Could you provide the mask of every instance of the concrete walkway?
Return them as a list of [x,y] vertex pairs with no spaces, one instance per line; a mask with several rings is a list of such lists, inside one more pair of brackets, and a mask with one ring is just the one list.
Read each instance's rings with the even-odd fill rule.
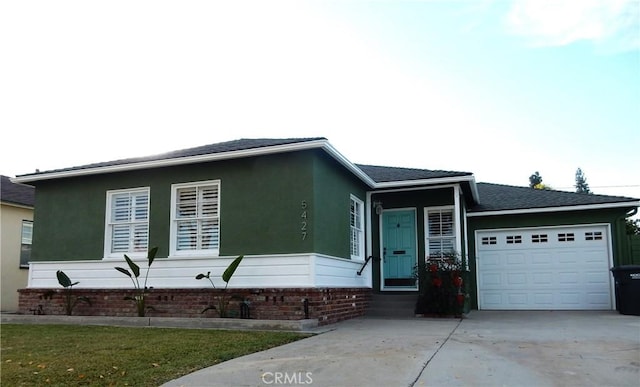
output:
[[394,319],[359,318],[336,324],[327,332],[280,347],[234,359],[196,372],[165,384],[166,387],[183,386],[267,386],[272,385],[357,386],[640,386],[640,317],[620,315],[616,312],[504,312],[474,311],[465,319],[428,319],[424,318]]

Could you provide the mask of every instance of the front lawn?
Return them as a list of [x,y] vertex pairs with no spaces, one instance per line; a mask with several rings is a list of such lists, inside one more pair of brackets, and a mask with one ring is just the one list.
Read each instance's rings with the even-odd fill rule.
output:
[[153,328],[134,328],[90,326],[2,324],[0,333],[1,375],[0,384],[8,386],[31,386],[35,385],[68,386],[90,385],[119,386],[156,386],[199,369],[237,357],[292,342],[308,336],[302,334],[285,332],[271,332]]

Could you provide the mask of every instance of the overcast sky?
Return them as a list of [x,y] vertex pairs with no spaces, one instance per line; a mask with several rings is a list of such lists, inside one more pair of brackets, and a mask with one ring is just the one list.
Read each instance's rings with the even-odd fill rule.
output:
[[582,168],[594,193],[640,197],[640,1],[289,1],[61,1],[5,1],[0,4],[0,173],[8,176],[151,154],[242,138],[327,137],[330,143],[354,163],[474,172],[477,181],[527,186],[529,175],[539,170],[544,183],[558,189],[573,190],[576,168]]

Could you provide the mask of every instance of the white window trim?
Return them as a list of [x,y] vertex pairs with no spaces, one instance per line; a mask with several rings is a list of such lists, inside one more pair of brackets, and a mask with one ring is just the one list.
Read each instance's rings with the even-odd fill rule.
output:
[[146,191],[148,199],[147,235],[149,237],[149,231],[151,200],[150,187],[138,187],[134,188],[111,190],[107,191],[106,197],[105,218],[104,256],[104,259],[123,259],[125,254],[131,258],[143,258],[147,256],[148,246],[146,251],[132,252],[133,251],[113,253],[111,251],[112,231],[110,226],[111,210],[111,202],[114,195],[125,193],[145,192]]
[[[429,212],[440,211],[446,210],[452,212],[453,226],[453,232],[454,234],[452,238],[454,242],[455,249],[459,249],[459,242],[460,236],[458,230],[458,219],[456,215],[456,211],[455,206],[448,205],[444,206],[424,207],[424,222],[425,254],[425,260],[429,258],[430,253],[429,248],[429,229],[428,218]],[[452,252],[458,254],[459,250],[457,251],[455,250]]]
[[[22,264],[22,246],[27,245],[32,246],[33,234],[33,220],[22,220],[21,227],[21,240],[20,247],[19,268],[28,268],[29,266],[28,262]],[[29,236],[27,239],[25,236],[25,229],[29,229]]]
[[[215,257],[219,257],[219,250],[221,243],[220,232],[222,228],[221,221],[221,207],[222,199],[221,180],[211,180],[172,184],[171,189],[170,236],[170,257],[191,257],[200,258],[204,256]],[[177,195],[177,191],[179,188],[205,186],[206,185],[217,185],[218,189],[218,230],[219,234],[218,247],[217,249],[198,250],[177,250],[177,222],[176,217]]]
[[[365,253],[365,246],[364,242],[365,240],[364,235],[365,231],[364,206],[364,202],[355,196],[350,194],[350,212],[351,210],[351,202],[353,201],[358,205],[360,210],[358,215],[360,226],[358,238],[358,246],[359,254],[355,255],[351,254],[352,249],[351,242],[351,221],[349,221],[350,225],[349,233],[350,233],[349,241],[350,247],[350,256],[352,260],[359,260],[364,261]],[[349,215],[349,220],[351,217],[351,212]]]

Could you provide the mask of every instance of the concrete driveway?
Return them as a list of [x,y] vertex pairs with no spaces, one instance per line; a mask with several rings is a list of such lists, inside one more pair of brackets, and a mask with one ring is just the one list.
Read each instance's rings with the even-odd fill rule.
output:
[[343,322],[330,327],[330,331],[290,344],[228,361],[169,382],[164,386],[268,386],[272,385],[357,386],[640,386],[640,317],[620,315],[616,312],[504,312],[472,311],[466,319],[429,319],[425,318],[395,319],[360,318]]
[[497,312],[482,311],[473,313],[461,323],[443,347],[426,367],[417,384],[427,386],[467,386],[471,385],[494,386],[640,386],[640,317],[622,315],[612,312]]

